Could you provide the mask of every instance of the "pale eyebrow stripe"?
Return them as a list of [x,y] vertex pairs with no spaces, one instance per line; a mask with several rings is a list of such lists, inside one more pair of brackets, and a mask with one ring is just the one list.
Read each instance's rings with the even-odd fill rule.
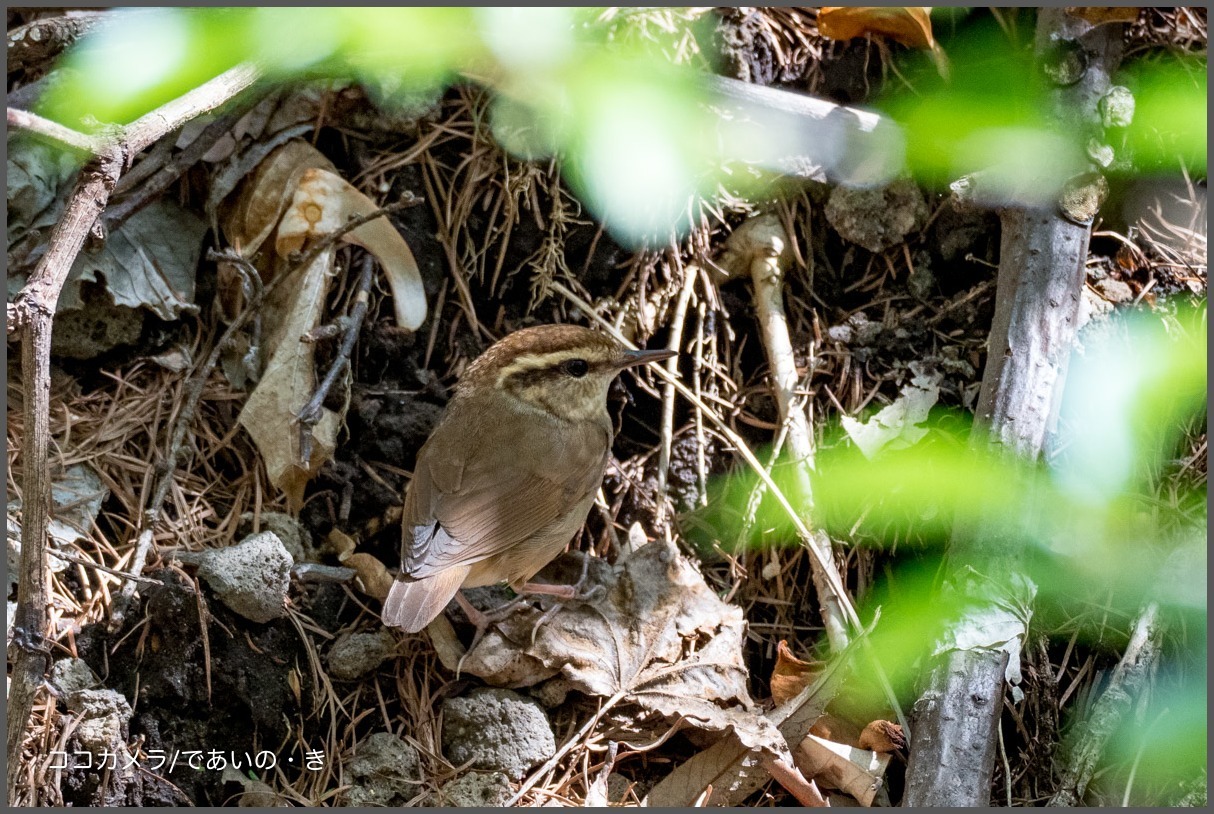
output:
[[545,371],[553,368],[566,361],[574,359],[584,359],[593,368],[601,365],[603,360],[588,359],[585,350],[570,349],[562,351],[556,351],[545,354],[527,354],[519,357],[498,374],[497,383],[499,387],[510,377],[531,372]]

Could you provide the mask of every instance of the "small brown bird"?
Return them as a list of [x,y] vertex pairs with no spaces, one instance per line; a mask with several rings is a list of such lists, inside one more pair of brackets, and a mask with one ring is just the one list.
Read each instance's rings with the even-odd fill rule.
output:
[[467,368],[436,429],[421,449],[403,507],[401,569],[384,603],[382,618],[387,625],[420,632],[464,588],[508,582],[516,591],[572,596],[570,586],[531,585],[527,581],[559,554],[585,521],[603,477],[614,434],[606,403],[610,382],[625,368],[672,357],[673,350],[632,351],[608,337],[574,325],[547,325],[517,331],[496,342]]

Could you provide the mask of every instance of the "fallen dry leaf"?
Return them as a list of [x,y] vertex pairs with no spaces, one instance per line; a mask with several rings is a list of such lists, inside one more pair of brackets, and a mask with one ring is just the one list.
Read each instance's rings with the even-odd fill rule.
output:
[[871,34],[886,36],[910,47],[936,49],[930,17],[931,7],[820,7],[817,18],[818,30],[822,35],[834,40],[844,40]]
[[247,257],[252,257],[275,230],[294,197],[303,173],[309,169],[336,170],[335,166],[321,153],[304,140],[292,139],[267,155],[245,179],[233,204],[223,210],[222,227],[226,240],[241,251]]
[[780,640],[777,649],[777,661],[770,680],[770,689],[774,704],[779,705],[794,697],[813,682],[821,672],[825,665],[821,662],[804,661],[793,656],[785,640]]
[[858,747],[861,731],[860,727],[828,711],[823,713],[810,729],[809,733],[825,739]]
[[[763,765],[765,761],[761,753],[748,747],[736,738],[727,736],[678,766],[654,786],[645,798],[644,805],[660,807],[686,807],[696,802],[707,787],[712,789],[711,804],[721,806],[738,806],[766,782],[770,776]],[[778,728],[786,743],[800,743],[811,727],[822,715],[826,705],[833,699],[851,673],[854,650],[850,648],[840,654],[825,667],[818,679],[797,696],[768,713],[765,717]]]
[[757,710],[747,691],[747,672],[742,656],[746,625],[740,608],[722,602],[690,563],[669,542],[657,541],[646,544],[612,568],[598,559],[588,572],[587,583],[603,587],[600,595],[590,601],[563,605],[536,629],[541,611],[524,607],[494,626],[467,656],[461,669],[495,686],[526,687],[561,673],[573,688],[590,695],[620,699],[707,731],[731,731],[752,748],[787,751],[777,730]]
[[[276,237],[276,252],[284,257],[302,249],[307,240],[321,238],[341,228],[352,218],[372,213],[380,207],[335,173],[324,169],[310,168],[302,171],[293,201],[283,215]],[[342,240],[362,247],[375,256],[387,277],[393,296],[397,325],[408,330],[416,330],[426,319],[427,302],[417,263],[407,243],[385,216],[377,218],[346,233]]]
[[162,199],[137,212],[107,236],[105,243],[96,251],[81,252],[76,258],[57,305],[60,312],[84,307],[83,283],[88,282],[103,284],[112,304],[134,309],[146,308],[163,321],[178,320],[183,313],[195,310],[194,300],[195,278],[206,228],[203,220],[173,201]]
[[907,743],[901,726],[886,720],[874,720],[867,725],[861,733],[859,739],[859,748],[881,753],[887,753],[905,749]]
[[[260,315],[264,337],[263,346],[243,352],[241,360],[269,357],[239,417],[259,448],[272,483],[285,493],[291,506],[300,506],[305,485],[333,455],[345,405],[338,411],[322,407],[319,419],[305,429],[296,418],[312,398],[318,383],[313,344],[300,341],[320,324],[334,270],[335,247],[331,246],[266,299]],[[224,212],[224,232],[228,240],[248,257],[257,257],[264,281],[287,271],[292,256],[310,243],[340,230],[351,218],[375,212],[378,206],[335,173],[333,165],[310,144],[293,139],[270,153],[248,178],[234,204]],[[413,331],[426,318],[427,304],[417,264],[407,244],[384,216],[343,234],[341,240],[359,245],[375,256],[388,278],[393,294],[398,324]],[[241,291],[238,274],[219,287],[229,293],[228,310],[234,313],[231,294]],[[274,238],[272,255],[258,252],[272,233]]]
[[302,457],[300,425],[295,418],[303,406],[310,400],[317,385],[313,345],[299,340],[319,324],[328,292],[335,249],[331,246],[298,274],[298,283],[291,287],[283,286],[267,304],[263,320],[270,327],[267,348],[271,354],[258,385],[249,396],[238,418],[258,447],[271,482],[285,493],[293,511],[301,507],[305,485],[333,455],[341,417],[325,407],[318,421],[309,429],[311,454],[305,461]]

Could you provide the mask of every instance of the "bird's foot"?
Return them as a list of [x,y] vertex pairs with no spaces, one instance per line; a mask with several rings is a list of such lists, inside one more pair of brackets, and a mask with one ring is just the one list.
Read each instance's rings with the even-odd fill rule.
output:
[[476,647],[491,625],[507,617],[526,601],[523,597],[518,597],[497,608],[490,611],[482,611],[473,606],[460,589],[455,595],[455,600],[475,630],[473,638],[457,665],[456,670],[457,679],[461,673],[463,662]]
[[540,583],[525,583],[518,589],[520,594],[528,594],[554,597],[558,601],[545,610],[532,628],[531,645],[534,646],[540,628],[552,618],[563,606],[566,601],[587,602],[596,600],[605,594],[606,588],[599,583],[587,587],[590,558],[584,556],[580,578],[572,585],[555,585]]
[[606,589],[600,583],[587,587],[590,557],[583,555],[581,573],[577,582],[572,585],[555,585],[543,583],[534,583],[528,582],[519,587],[518,592],[522,594],[542,595],[554,597],[559,601],[570,601],[587,602],[596,600],[604,594]]

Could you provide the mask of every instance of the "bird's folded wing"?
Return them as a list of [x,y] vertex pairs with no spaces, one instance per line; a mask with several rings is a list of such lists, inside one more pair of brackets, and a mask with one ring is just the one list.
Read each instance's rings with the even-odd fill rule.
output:
[[[610,439],[604,428],[591,424],[572,431],[566,426],[559,432],[539,421],[510,436],[504,426],[486,428],[478,444],[444,443],[440,428],[421,451],[403,512],[402,572],[418,580],[452,567],[469,565],[501,552],[529,538],[559,520],[569,508],[600,485]],[[482,453],[487,449],[496,451],[491,457]]]

